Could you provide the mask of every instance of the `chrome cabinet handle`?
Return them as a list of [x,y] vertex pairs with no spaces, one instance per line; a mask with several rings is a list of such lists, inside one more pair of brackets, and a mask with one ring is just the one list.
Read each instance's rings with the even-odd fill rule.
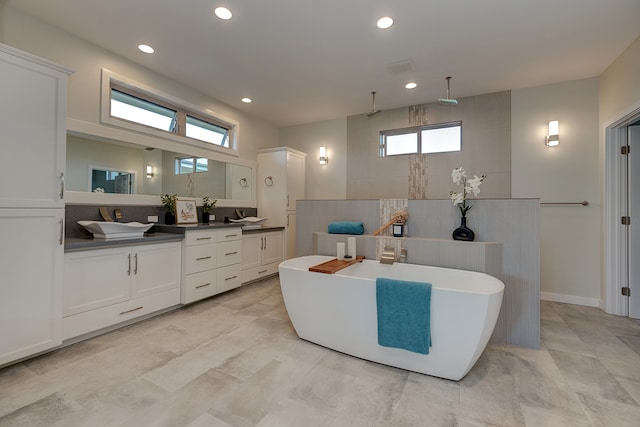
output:
[[204,283],[206,284],[199,285],[195,287],[196,289],[201,288],[208,286],[212,285],[211,284],[210,281],[209,283]]
[[236,279],[239,276],[235,275],[227,278],[225,278],[225,281]]
[[267,272],[269,270],[261,270],[263,271],[259,271],[258,274],[262,274]]
[[120,315],[122,315],[133,312],[139,310],[143,309],[143,306],[138,306],[138,307],[128,310],[121,312],[120,311]]
[[234,252],[225,253],[225,256],[234,255],[238,253],[238,251],[234,251]]
[[64,233],[64,223],[63,219],[59,219],[60,228],[59,243],[61,245],[63,245]]
[[237,234],[229,234],[224,236],[226,237],[224,238],[236,237],[239,235]]
[[195,239],[197,240],[209,240],[213,238],[210,236],[208,237],[199,237]]
[[138,267],[138,255],[136,252],[134,259],[135,257],[135,262],[134,275],[137,275]]
[[65,182],[64,173],[60,173],[60,185],[61,183],[60,190],[60,199],[63,199],[64,197],[64,192]]
[[131,274],[131,254],[128,254],[128,269],[127,273],[129,277]]
[[286,198],[287,201],[286,206],[289,207],[289,196],[287,193],[287,200]]
[[263,237],[264,241],[264,250],[267,250],[267,238],[265,237]]
[[196,261],[207,260],[205,259],[210,259],[213,257],[209,256],[205,256],[207,257],[202,257],[196,258]]
[[262,251],[264,248],[264,237],[261,237],[260,240],[261,244],[260,242],[260,250]]

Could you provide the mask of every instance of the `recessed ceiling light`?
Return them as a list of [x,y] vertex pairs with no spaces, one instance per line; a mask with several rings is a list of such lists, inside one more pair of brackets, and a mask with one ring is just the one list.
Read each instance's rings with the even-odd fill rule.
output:
[[243,98],[242,97],[242,102],[247,103],[251,103],[252,101],[252,99],[247,97]]
[[140,44],[139,46],[138,44],[138,49],[142,52],[148,54],[154,53],[154,49],[150,46],[146,44]]
[[393,19],[390,17],[386,16],[381,18],[377,21],[377,27],[381,29],[386,29],[392,26],[393,24]]
[[228,20],[231,19],[232,15],[231,11],[225,7],[217,7],[214,12],[217,17],[224,20]]
[[417,83],[413,82],[410,82],[405,85],[405,88],[409,89],[413,89],[417,87]]

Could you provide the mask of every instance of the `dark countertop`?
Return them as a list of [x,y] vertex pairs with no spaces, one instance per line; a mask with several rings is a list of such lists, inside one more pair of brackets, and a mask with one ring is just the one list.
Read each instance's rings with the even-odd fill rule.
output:
[[279,231],[284,230],[285,226],[272,226],[274,227],[266,226],[261,227],[263,228],[253,229],[243,229],[243,235],[248,234],[260,233],[272,231]]
[[[150,244],[175,241],[181,241],[184,237],[186,230],[207,230],[233,228],[241,227],[241,224],[227,224],[220,222],[215,223],[205,224],[202,223],[190,225],[174,225],[156,224],[152,229],[156,232],[145,233],[143,238],[113,240],[95,239],[91,237],[65,237],[64,252],[75,252],[79,251],[146,244]],[[257,229],[242,230],[243,234],[249,234],[283,230],[285,227],[280,226],[276,227],[264,227]]]
[[184,225],[176,225],[156,224],[154,227],[157,232],[170,233],[184,235],[186,230],[209,230],[231,228],[237,227],[241,227],[241,224],[230,223],[216,222],[212,222],[210,223],[203,223]]
[[145,233],[144,237],[131,239],[116,239],[112,240],[96,239],[89,237],[66,237],[64,247],[65,253],[97,249],[103,249],[107,248],[159,243],[177,241],[181,241],[185,237],[181,234],[161,232],[156,232],[152,233]]
[[[176,233],[183,234],[188,230],[196,230],[219,229],[238,227],[242,227],[242,225],[238,223],[233,223],[214,222],[207,224],[201,223],[190,225],[172,225],[156,224],[155,227],[156,231],[168,233]],[[254,229],[242,229],[242,234],[262,233],[260,232],[277,231],[284,230],[285,226],[268,227],[270,226]]]

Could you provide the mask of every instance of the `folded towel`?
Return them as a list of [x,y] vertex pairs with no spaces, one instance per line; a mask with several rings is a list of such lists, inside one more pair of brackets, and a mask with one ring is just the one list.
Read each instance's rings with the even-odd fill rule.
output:
[[405,281],[383,278],[376,278],[376,295],[378,330],[378,345],[403,349],[422,354],[428,354],[431,346],[430,315],[431,283],[426,283]]
[[364,234],[364,226],[362,222],[342,221],[337,222],[333,222],[328,225],[328,234],[343,234],[360,235]]

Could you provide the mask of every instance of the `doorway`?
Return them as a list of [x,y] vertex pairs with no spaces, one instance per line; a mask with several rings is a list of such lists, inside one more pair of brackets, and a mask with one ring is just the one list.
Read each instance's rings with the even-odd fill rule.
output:
[[[608,313],[636,318],[640,318],[640,211],[640,107],[629,114],[605,128],[605,204],[604,208],[605,244],[605,297],[603,309]],[[632,147],[624,154],[626,146]]]
[[628,242],[627,261],[629,276],[629,282],[628,312],[630,318],[640,319],[640,203],[640,121],[628,127],[628,141],[629,151],[627,155],[627,187],[628,213],[629,217],[633,219],[627,227],[627,238]]

